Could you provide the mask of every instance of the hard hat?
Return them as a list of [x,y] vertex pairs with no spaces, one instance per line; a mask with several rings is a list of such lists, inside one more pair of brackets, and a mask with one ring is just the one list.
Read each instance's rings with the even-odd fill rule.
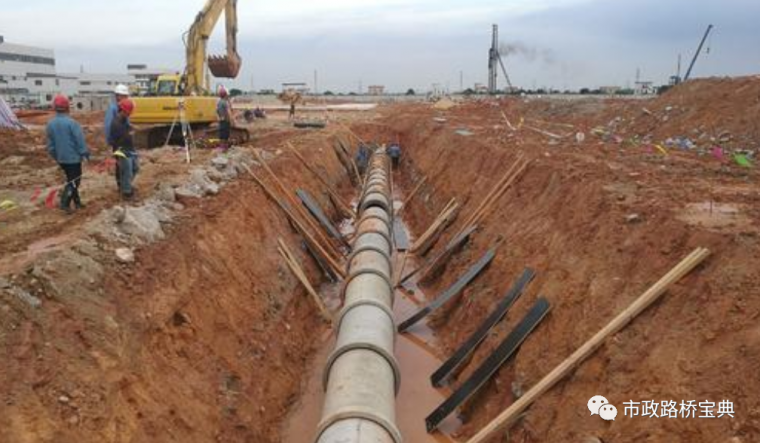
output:
[[118,105],[120,111],[124,112],[127,116],[131,115],[135,107],[134,102],[130,99],[126,98],[128,99],[121,100]]
[[70,104],[69,100],[66,96],[62,95],[56,95],[53,101],[53,106],[56,111],[65,111],[69,110],[70,106]]
[[122,84],[118,84],[114,89],[114,93],[118,95],[129,96],[130,94],[129,89],[126,85]]
[[228,96],[228,93],[225,87],[224,86],[220,86],[218,92],[219,97],[221,97],[223,98]]

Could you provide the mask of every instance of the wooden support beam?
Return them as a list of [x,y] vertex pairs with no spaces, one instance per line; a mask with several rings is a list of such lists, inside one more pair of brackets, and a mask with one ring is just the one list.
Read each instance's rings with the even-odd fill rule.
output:
[[608,337],[618,332],[628,324],[667,291],[670,286],[685,276],[706,259],[710,254],[709,250],[700,247],[696,249],[672,269],[597,333],[555,368],[527,392],[499,415],[466,443],[484,443],[508,426],[539,397],[550,389],[596,351]]
[[267,185],[255,174],[251,168],[244,164],[243,166],[249,174],[261,187],[265,192],[283,211],[296,229],[311,246],[316,250],[323,259],[340,278],[346,278],[346,273],[342,266],[330,256],[330,254],[319,244],[287,206],[281,201],[277,197]]
[[412,191],[404,201],[400,207],[397,212],[397,216],[400,216],[404,210],[426,182],[427,182],[427,176],[424,176],[418,183]]
[[327,181],[324,176],[314,169],[311,165],[296,149],[289,141],[286,145],[311,173],[324,185],[339,207],[344,216],[348,218],[355,218],[356,214],[350,206],[344,202],[340,196],[331,186]]
[[428,228],[415,242],[411,248],[411,252],[417,254],[425,254],[435,243],[443,232],[456,218],[458,214],[459,205],[456,203],[456,199],[452,198]]
[[309,282],[305,273],[299,265],[295,257],[285,243],[282,238],[278,238],[278,250],[288,266],[310,295],[320,311],[321,315],[326,321],[331,322],[333,321],[332,315],[322,299]]
[[300,216],[302,221],[314,232],[317,239],[322,245],[326,245],[326,249],[335,260],[342,256],[341,254],[331,242],[320,227],[312,217],[307,213],[305,208],[295,198],[258,152],[254,150],[254,154],[256,158],[275,183],[285,197],[291,208]]
[[494,198],[509,180],[522,162],[523,157],[523,153],[519,152],[515,161],[508,170],[499,180],[483,199],[476,209],[471,214],[464,224],[457,233],[455,237],[463,232],[473,225],[477,223],[477,219],[481,211],[492,202]]

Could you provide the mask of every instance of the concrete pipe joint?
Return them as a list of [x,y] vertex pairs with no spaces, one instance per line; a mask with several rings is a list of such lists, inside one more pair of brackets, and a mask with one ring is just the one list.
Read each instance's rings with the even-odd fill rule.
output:
[[[370,207],[365,210],[362,214],[360,221],[356,224],[359,225],[366,219],[372,218],[381,220],[386,223],[390,231],[391,228],[391,220],[389,215],[386,211],[379,207]],[[356,242],[358,242],[358,238],[357,236]]]
[[371,207],[379,207],[386,211],[386,212],[390,212],[390,200],[384,192],[383,193],[375,191],[371,191],[373,192],[366,194],[360,206],[360,213]]

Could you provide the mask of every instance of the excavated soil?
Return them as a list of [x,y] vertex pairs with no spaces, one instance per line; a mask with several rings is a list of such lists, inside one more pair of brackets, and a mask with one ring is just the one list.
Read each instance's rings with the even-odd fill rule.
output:
[[[688,121],[713,122],[709,132],[729,132],[750,155],[757,152],[759,119],[745,120],[744,116],[757,112],[760,78],[693,82],[652,101],[595,103],[546,101],[465,103],[445,112],[422,106],[392,109],[376,122],[353,128],[364,138],[400,139],[405,149],[402,186],[408,190],[425,175],[429,180],[404,214],[418,236],[452,197],[465,204],[463,214],[429,255],[439,250],[522,151],[532,161],[528,169],[500,201],[468,245],[425,290],[430,296],[439,293],[499,239],[505,239],[489,269],[433,320],[442,358],[449,356],[477,327],[525,267],[536,269],[537,278],[454,381],[455,387],[474,371],[519,320],[539,294],[549,299],[553,311],[502,369],[461,411],[466,424],[457,433],[461,439],[471,436],[548,373],[697,246],[711,249],[712,257],[621,332],[608,339],[603,347],[558,385],[540,398],[514,427],[493,442],[579,442],[588,437],[617,442],[748,442],[760,440],[760,382],[755,369],[760,362],[760,289],[760,242],[758,172],[705,154],[714,142],[705,142],[690,150],[653,154],[641,144],[623,144],[610,137],[597,137],[587,132],[579,144],[574,133],[606,124],[613,113],[624,123],[637,118],[643,105],[654,112],[673,103],[690,113],[689,119],[666,119],[642,131],[636,122],[615,129],[623,138],[650,137],[653,143],[684,135]],[[624,401],[733,401],[736,417],[663,419],[622,416]],[[585,402],[594,395],[604,394],[620,413],[613,423],[590,416]],[[714,97],[733,98],[737,89],[755,91],[747,99],[714,104]],[[574,134],[559,139],[528,129],[528,124],[545,132]],[[502,111],[516,130],[509,130]],[[714,106],[725,112],[712,116]]]

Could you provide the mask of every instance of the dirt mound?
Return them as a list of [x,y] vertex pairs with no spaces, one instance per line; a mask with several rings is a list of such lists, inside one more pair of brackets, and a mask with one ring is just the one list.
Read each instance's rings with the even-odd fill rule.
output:
[[[388,110],[384,133],[400,134],[405,157],[403,187],[409,188],[424,175],[429,181],[405,213],[415,234],[423,232],[452,197],[465,203],[463,214],[447,235],[455,231],[522,150],[533,160],[529,170],[500,202],[468,246],[427,289],[427,294],[437,295],[499,238],[506,239],[490,269],[436,320],[436,332],[444,347],[440,354],[446,358],[478,326],[525,266],[537,270],[539,277],[460,374],[454,386],[466,379],[500,342],[540,294],[554,305],[551,315],[521,347],[512,363],[506,365],[462,411],[467,419],[460,435],[472,435],[584,342],[696,246],[708,246],[715,254],[704,267],[678,284],[658,303],[613,338],[568,378],[538,400],[506,437],[493,441],[562,442],[596,436],[606,441],[675,441],[685,437],[694,442],[733,441],[749,442],[760,439],[754,411],[760,408],[760,385],[753,369],[760,361],[756,316],[760,309],[760,269],[753,263],[760,257],[758,196],[751,184],[759,178],[756,170],[724,169],[690,151],[665,159],[609,141],[593,140],[578,144],[573,136],[557,139],[526,129],[530,125],[561,134],[572,131],[555,123],[591,127],[608,122],[609,112],[659,107],[638,102],[590,104],[577,102],[553,104],[552,114],[537,111],[536,103],[509,102],[501,104],[468,103],[451,112],[443,124],[433,121],[434,112]],[[623,401],[720,401],[726,398],[744,413],[731,420],[623,418]],[[621,411],[613,426],[587,414],[586,400],[602,392]],[[383,132],[378,125],[356,127],[361,136]],[[714,205],[714,212],[693,217],[694,208],[707,209],[711,200],[726,206]],[[732,128],[738,134],[748,134],[753,125],[739,123]],[[510,131],[501,115],[502,110],[516,128],[524,120],[523,128]],[[700,219],[722,217],[721,223],[702,224]],[[464,137],[456,131],[465,126],[475,135]],[[564,111],[583,106],[582,116]],[[683,129],[673,123],[661,133]],[[571,116],[567,121],[552,118],[559,115]],[[656,100],[664,107],[668,97]]]

